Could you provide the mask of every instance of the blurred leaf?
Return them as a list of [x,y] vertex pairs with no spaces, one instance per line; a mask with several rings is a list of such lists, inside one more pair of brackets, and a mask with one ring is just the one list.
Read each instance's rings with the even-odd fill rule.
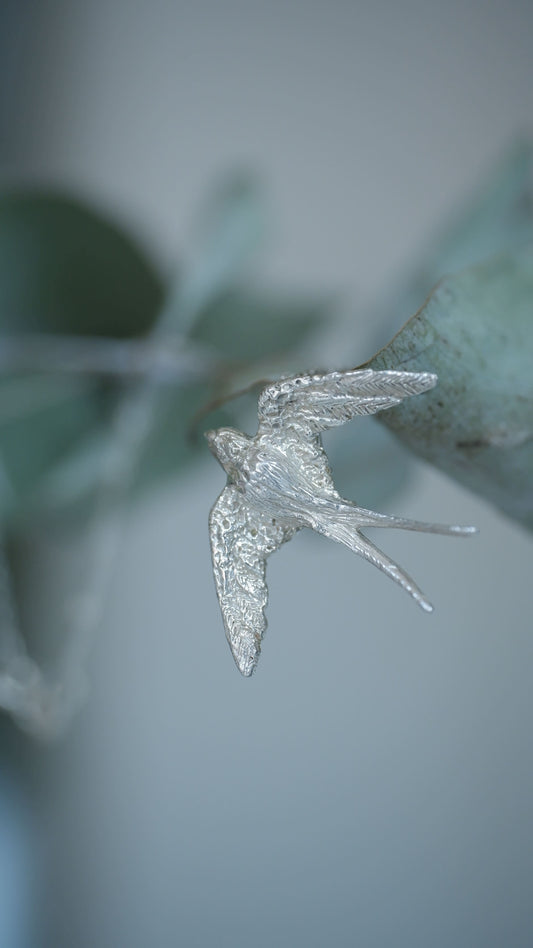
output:
[[92,503],[101,486],[106,492],[105,473],[108,467],[110,447],[126,466],[126,479],[121,481],[120,500],[136,497],[142,492],[176,476],[191,462],[208,456],[202,432],[207,428],[237,423],[235,413],[225,406],[212,411],[196,425],[196,414],[201,413],[210,397],[205,383],[195,383],[183,388],[168,386],[156,386],[149,391],[151,402],[149,412],[152,416],[146,434],[142,436],[138,451],[130,458],[131,445],[121,439],[119,429],[113,435],[111,428],[101,426],[70,455],[49,471],[41,481],[35,496],[37,503],[46,509],[56,509],[62,506],[76,507],[78,515],[84,511],[86,503]]
[[529,527],[533,526],[533,247],[498,257],[443,280],[417,314],[411,318],[395,338],[367,364],[373,368],[437,372],[439,383],[433,391],[411,399],[379,416],[380,420],[414,451],[492,502],[506,513]]
[[217,297],[241,279],[245,270],[264,240],[266,228],[266,208],[263,192],[257,179],[252,174],[238,171],[225,176],[217,185],[214,191],[208,198],[195,228],[196,236],[192,258],[183,274],[173,287],[165,305],[162,323],[187,334],[198,314]]
[[[168,306],[160,323],[157,312],[163,293],[159,280],[131,242],[101,218],[70,199],[42,195],[7,195],[0,203],[0,328],[67,334],[127,335],[153,328],[158,333],[165,332]],[[294,298],[276,299],[251,290],[228,290],[262,237],[264,218],[261,196],[253,179],[240,175],[227,180],[211,202],[202,229],[200,247],[190,275],[184,277],[174,302],[184,308],[178,320],[183,325],[201,309],[192,331],[192,338],[232,363],[247,365],[297,347],[326,315],[325,303],[306,303]],[[2,380],[0,387],[0,462],[3,474],[0,486],[0,514],[16,509],[30,513],[35,506],[77,503],[92,496],[99,479],[100,466],[108,451],[109,437],[99,423],[109,418],[118,389],[93,378],[22,376]],[[139,488],[171,475],[198,453],[187,438],[190,420],[211,396],[208,383],[154,390],[147,379],[147,396],[153,407],[153,425],[142,448],[139,470],[131,482]]]
[[[206,401],[206,386],[198,384],[190,387],[186,390],[162,390],[158,395],[158,406],[155,423],[144,445],[138,468],[133,483],[134,492],[145,489],[170,478],[192,461],[202,456],[206,458],[208,454],[201,431],[193,438],[190,431],[190,427],[196,412],[202,409]],[[228,412],[218,411],[209,416],[209,428],[230,423]]]
[[[473,196],[458,209],[425,248],[419,265],[379,308],[382,315],[377,321],[378,329],[374,338],[374,349],[384,345],[408,317],[416,312],[433,288],[442,277],[483,261],[491,256],[522,247],[533,241],[533,146],[527,142],[520,142],[509,149],[501,161],[479,184]],[[387,464],[382,469],[385,480],[383,498],[377,497],[378,503],[392,492],[394,481],[400,486],[409,478],[409,458],[399,445],[388,443],[387,450]],[[353,458],[353,490],[359,487],[357,458]],[[373,466],[371,443],[368,447],[368,465],[378,471],[379,451]],[[346,484],[350,484],[350,464],[347,457]],[[378,488],[379,484],[370,478],[369,488]],[[350,443],[358,457],[364,452]],[[376,428],[372,419],[368,424],[369,430]],[[342,452],[348,451],[348,446],[340,444]]]
[[129,236],[82,203],[68,197],[42,192],[14,192],[0,196],[0,328],[2,332],[41,331],[71,334],[124,337],[145,333],[153,324],[163,300],[163,287],[159,277]]
[[533,242],[533,145],[529,142],[521,142],[509,149],[500,162],[483,181],[472,198],[455,213],[448,224],[441,229],[435,240],[429,242],[423,254],[420,264],[385,307],[389,315],[386,321],[388,337],[406,319],[417,310],[437,282],[444,276],[481,262],[490,257],[519,248]]
[[[21,331],[125,337],[148,331],[155,320],[164,293],[160,279],[130,238],[101,216],[73,199],[42,192],[0,195],[0,333],[13,334]],[[108,413],[114,388],[95,379],[22,374],[0,378],[0,460],[3,488],[0,492],[0,516],[25,511],[41,479],[59,462],[77,449]]]
[[[257,379],[257,369],[252,367],[260,362],[262,372],[268,365],[268,360],[291,351],[302,345],[313,330],[317,329],[331,309],[329,302],[306,302],[294,297],[282,299],[251,290],[233,290],[212,303],[196,321],[189,335],[193,341],[206,345],[229,363],[243,363],[246,373]],[[201,432],[207,427],[211,428],[229,424],[241,426],[242,414],[250,406],[250,399],[243,400],[238,408],[231,402],[202,418],[195,443],[190,440],[190,425],[197,413],[206,407],[215,390],[221,392],[220,385],[221,379],[212,379],[217,383],[211,391],[207,384],[196,384],[180,390],[161,390],[158,395],[158,405],[156,422],[145,445],[136,483],[138,487],[148,486],[151,482],[176,473],[181,466],[199,456],[199,448],[204,448]],[[225,392],[232,389],[231,380],[242,379],[237,367],[235,376],[227,372]],[[254,397],[254,416],[256,413],[256,402]]]
[[[303,342],[311,330],[318,326],[328,310],[326,303],[299,303],[292,298],[283,304],[268,301],[262,296],[234,292],[212,306],[195,325],[192,336],[195,341],[208,345],[229,361],[242,362],[253,381],[257,378],[257,362],[261,360],[261,372],[270,357],[295,347]],[[228,394],[236,387],[231,383],[238,379],[241,388],[241,371],[236,366],[236,374],[227,372],[223,379],[215,378],[183,387],[161,386],[149,390],[148,397],[153,399],[153,422],[142,449],[138,469],[132,477],[133,493],[177,474],[185,464],[202,456],[207,457],[201,432],[207,427],[217,427],[224,424],[241,424],[242,414],[250,406],[250,399],[241,401],[237,409],[232,402],[223,408],[212,411],[199,422],[196,440],[191,440],[190,427],[198,412],[205,408],[214,394]],[[41,495],[43,502],[56,504],[62,496],[66,502],[79,502],[93,490],[106,449],[106,438],[97,433],[95,437],[80,446],[76,453],[50,474],[43,483]]]
[[[40,481],[58,462],[71,453],[81,444],[89,431],[95,428],[105,415],[103,397],[90,396],[90,389],[85,381],[73,377],[35,376],[0,379],[0,459],[3,487],[0,491],[0,520],[4,520],[16,513],[30,512],[33,495]],[[12,397],[15,384],[19,391],[14,403]],[[8,416],[2,421],[2,412]]]
[[428,255],[423,270],[426,276],[426,292],[442,276],[481,262],[491,256],[523,246],[533,240],[533,149],[531,143],[522,142],[512,148],[484,182],[472,199],[451,222]]
[[281,297],[253,290],[243,289],[229,292],[216,300],[199,316],[191,331],[191,338],[212,347],[231,362],[251,362],[261,360],[302,345],[309,333],[318,328],[331,311],[331,303],[327,301],[308,301],[295,297]]

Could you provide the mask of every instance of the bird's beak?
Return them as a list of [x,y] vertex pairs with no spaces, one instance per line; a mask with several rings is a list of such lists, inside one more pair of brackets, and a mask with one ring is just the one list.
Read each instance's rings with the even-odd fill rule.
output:
[[210,430],[205,433],[205,437],[208,443],[208,445],[212,453],[215,453],[214,445],[215,443],[215,436],[216,432],[214,430]]

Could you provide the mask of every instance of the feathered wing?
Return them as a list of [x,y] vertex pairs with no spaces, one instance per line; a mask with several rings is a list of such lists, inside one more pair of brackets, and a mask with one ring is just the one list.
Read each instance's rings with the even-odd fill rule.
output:
[[235,487],[230,485],[220,495],[210,513],[209,528],[216,591],[221,609],[227,638],[237,666],[244,676],[251,675],[257,664],[261,648],[261,640],[267,625],[264,611],[269,596],[266,581],[266,558],[294,535],[297,529],[283,526],[253,510],[246,502],[243,496]]
[[285,434],[290,428],[300,437],[311,439],[325,429],[343,424],[355,416],[375,413],[398,404],[406,397],[422,393],[433,387],[437,381],[437,376],[431,373],[419,373],[396,371],[376,371],[369,369],[291,377],[278,381],[264,388],[259,397],[259,432],[274,438],[278,430]]

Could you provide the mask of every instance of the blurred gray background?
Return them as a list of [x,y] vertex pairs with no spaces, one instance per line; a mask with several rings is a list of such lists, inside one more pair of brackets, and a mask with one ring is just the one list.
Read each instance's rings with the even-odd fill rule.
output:
[[[258,673],[252,680],[240,679],[227,648],[212,581],[206,523],[208,510],[225,479],[211,458],[201,469],[159,492],[134,511],[126,527],[121,560],[91,669],[92,697],[64,743],[50,754],[41,818],[53,845],[48,860],[43,901],[48,943],[55,948],[340,946],[529,947],[533,940],[532,586],[530,537],[475,498],[421,464],[409,491],[394,499],[394,513],[447,522],[476,523],[481,536],[467,542],[404,534],[381,534],[380,543],[412,572],[437,607],[429,618],[378,572],[331,542],[300,535],[269,562],[269,628]],[[178,259],[195,208],[213,179],[236,164],[259,169],[269,186],[277,222],[265,273],[283,284],[341,291],[360,322],[348,357],[353,365],[370,355],[364,315],[415,259],[435,226],[457,206],[517,134],[531,129],[533,8],[529,0],[410,0],[370,2],[105,0],[7,3],[2,109],[8,133],[2,142],[3,179],[57,183],[92,199],[133,227],[169,270]]]

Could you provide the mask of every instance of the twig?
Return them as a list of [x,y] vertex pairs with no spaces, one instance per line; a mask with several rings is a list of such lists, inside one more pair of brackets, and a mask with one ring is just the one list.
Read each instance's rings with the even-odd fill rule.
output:
[[5,546],[4,537],[0,538],[0,706],[11,714],[24,729],[35,736],[44,737],[56,736],[60,729],[60,723],[56,713],[58,706],[56,698],[57,687],[46,681],[41,670],[28,654],[23,636],[19,625],[10,566]]
[[148,377],[156,384],[186,384],[204,377],[219,365],[219,360],[204,346],[198,345],[175,333],[155,340],[153,334],[143,338],[125,339],[85,336],[72,336],[38,333],[24,333],[0,337],[0,373],[38,372],[109,376],[130,379]]
[[[58,671],[63,709],[57,720],[64,725],[78,708],[86,692],[85,666],[101,621],[120,548],[123,504],[136,474],[143,450],[155,419],[160,391],[160,386],[152,374],[145,374],[137,381],[128,383],[120,396],[108,429],[107,442],[95,503],[92,528],[88,538],[89,546],[84,567],[80,572],[79,589],[65,606],[68,619],[72,626]],[[161,346],[168,317],[162,317],[152,331],[148,343],[157,349]]]
[[92,524],[88,532],[88,547],[80,573],[78,589],[65,602],[65,619],[70,628],[63,653],[52,678],[48,678],[28,654],[18,622],[8,559],[0,539],[0,706],[11,713],[21,726],[35,736],[48,739],[60,736],[83,701],[87,690],[85,667],[102,616],[120,545],[122,505],[136,473],[143,449],[154,422],[161,384],[180,384],[206,378],[219,364],[210,353],[175,334],[163,335],[163,321],[143,340],[123,340],[29,334],[0,338],[0,373],[26,371],[114,376],[126,382],[108,429],[99,483],[96,493]]

